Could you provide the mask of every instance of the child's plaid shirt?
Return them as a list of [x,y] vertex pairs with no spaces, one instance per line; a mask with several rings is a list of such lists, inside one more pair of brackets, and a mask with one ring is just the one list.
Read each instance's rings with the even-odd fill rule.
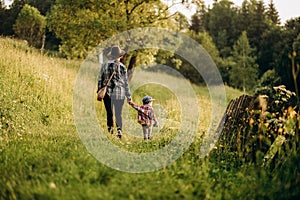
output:
[[157,121],[156,116],[155,116],[153,107],[149,105],[143,105],[139,106],[135,104],[131,101],[127,102],[134,108],[138,111],[138,123],[142,125],[152,126],[152,125],[156,126],[157,125]]

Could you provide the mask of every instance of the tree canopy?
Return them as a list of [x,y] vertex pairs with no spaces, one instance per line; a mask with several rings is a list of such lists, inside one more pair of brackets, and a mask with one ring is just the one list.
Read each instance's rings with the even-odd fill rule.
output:
[[140,0],[125,0],[121,1],[111,0],[100,0],[96,1],[92,0],[57,0],[53,6],[48,16],[48,25],[51,31],[55,32],[57,37],[62,40],[61,51],[71,58],[84,58],[90,50],[102,41],[118,33],[139,27],[149,27],[153,26],[166,27],[168,24],[169,14],[166,5],[162,4],[159,0],[150,0],[146,1]]
[[257,78],[257,69],[256,58],[257,57],[253,56],[254,49],[250,47],[246,31],[243,31],[241,35],[233,47],[233,53],[232,60],[234,64],[232,65],[232,69],[230,72],[230,80],[231,84],[237,88],[241,89],[245,92],[250,90],[254,88],[256,86]]
[[27,4],[25,4],[25,5],[20,12],[16,21],[16,22],[13,27],[15,32],[18,37],[22,39],[27,40],[30,46],[39,47],[41,47],[42,43],[42,38],[45,32],[46,22],[45,17],[41,15],[39,11],[34,7],[31,6]]
[[[211,7],[206,5],[203,0],[168,1],[172,5],[167,5],[162,0],[123,0],[119,1],[113,0],[15,0],[9,9],[0,7],[0,35],[15,35],[20,38],[25,39],[20,33],[21,29],[16,29],[17,18],[25,4],[29,5],[37,9],[42,17],[46,17],[46,27],[45,31],[46,41],[46,47],[50,50],[59,50],[63,56],[72,59],[84,59],[88,52],[100,43],[113,36],[126,31],[128,34],[128,38],[132,38],[129,30],[137,28],[150,27],[163,27],[186,33],[205,47],[217,65],[226,84],[236,87],[242,86],[235,82],[239,72],[237,66],[241,66],[237,50],[238,43],[242,35],[246,35],[251,53],[247,56],[253,60],[251,65],[257,67],[254,73],[255,80],[264,81],[258,79],[268,79],[268,76],[278,77],[276,84],[285,84],[289,90],[295,90],[295,84],[292,80],[291,60],[288,55],[295,51],[298,56],[299,54],[300,17],[287,20],[285,24],[280,24],[280,18],[273,0],[266,5],[263,0],[244,0],[240,8],[230,0],[215,0]],[[193,78],[193,70],[189,64],[170,53],[150,49],[145,50],[133,51],[126,56],[126,63],[130,69],[138,65],[148,64],[150,60],[169,64],[181,71],[192,80],[201,83],[203,80]],[[187,6],[192,4],[198,7],[192,18],[188,19],[181,13],[171,13],[170,8],[178,3]],[[126,48],[129,44],[125,42],[119,46]],[[295,57],[295,64],[300,62],[299,56]],[[41,36],[36,35],[38,42]],[[242,88],[247,90],[251,88],[247,87]]]

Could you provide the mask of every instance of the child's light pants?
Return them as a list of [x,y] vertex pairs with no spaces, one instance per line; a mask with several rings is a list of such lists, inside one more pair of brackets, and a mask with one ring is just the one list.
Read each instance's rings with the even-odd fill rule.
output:
[[152,130],[152,126],[144,125],[142,125],[144,137],[144,140],[150,139],[151,138]]

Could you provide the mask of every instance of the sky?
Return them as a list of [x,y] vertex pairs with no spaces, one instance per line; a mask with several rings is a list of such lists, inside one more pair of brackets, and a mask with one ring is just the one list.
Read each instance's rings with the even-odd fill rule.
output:
[[[281,20],[282,25],[283,24],[287,21],[286,20],[292,19],[290,18],[300,17],[300,0],[273,0],[273,1],[278,12]],[[188,9],[184,8],[181,6],[177,6],[176,10],[177,9],[188,17],[195,13],[195,8]],[[237,6],[241,6],[243,1],[244,0],[230,0]],[[213,4],[213,0],[204,0],[205,4],[207,5],[211,5]],[[263,0],[265,3],[265,5],[268,5],[270,1],[271,0]],[[172,0],[165,0],[165,2],[172,2]]]

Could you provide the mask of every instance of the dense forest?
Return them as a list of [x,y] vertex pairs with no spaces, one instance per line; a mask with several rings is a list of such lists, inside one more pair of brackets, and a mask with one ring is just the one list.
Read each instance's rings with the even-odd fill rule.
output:
[[[266,5],[262,0],[244,0],[240,8],[229,0],[215,0],[212,6],[206,6],[203,0],[193,1],[179,1],[185,6],[197,4],[197,10],[189,20],[181,12],[170,13],[170,8],[175,5],[167,5],[159,0],[125,0],[121,1],[109,0],[15,0],[11,6],[5,8],[3,0],[0,10],[0,35],[14,37],[27,40],[30,45],[40,49],[44,52],[71,59],[84,59],[88,52],[102,41],[121,32],[136,28],[147,27],[162,27],[184,32],[203,46],[212,57],[220,71],[225,84],[244,91],[252,93],[258,90],[282,84],[299,95],[299,83],[300,41],[300,17],[287,20],[284,25],[280,24],[280,17],[272,0]],[[166,64],[179,70],[182,74],[193,82],[198,83],[204,82],[197,76],[193,76],[195,70],[190,65],[175,54],[161,51],[150,52],[145,50],[141,52],[135,51],[129,53],[126,61],[130,68],[144,64],[149,64],[147,57],[153,56],[156,62]]]

